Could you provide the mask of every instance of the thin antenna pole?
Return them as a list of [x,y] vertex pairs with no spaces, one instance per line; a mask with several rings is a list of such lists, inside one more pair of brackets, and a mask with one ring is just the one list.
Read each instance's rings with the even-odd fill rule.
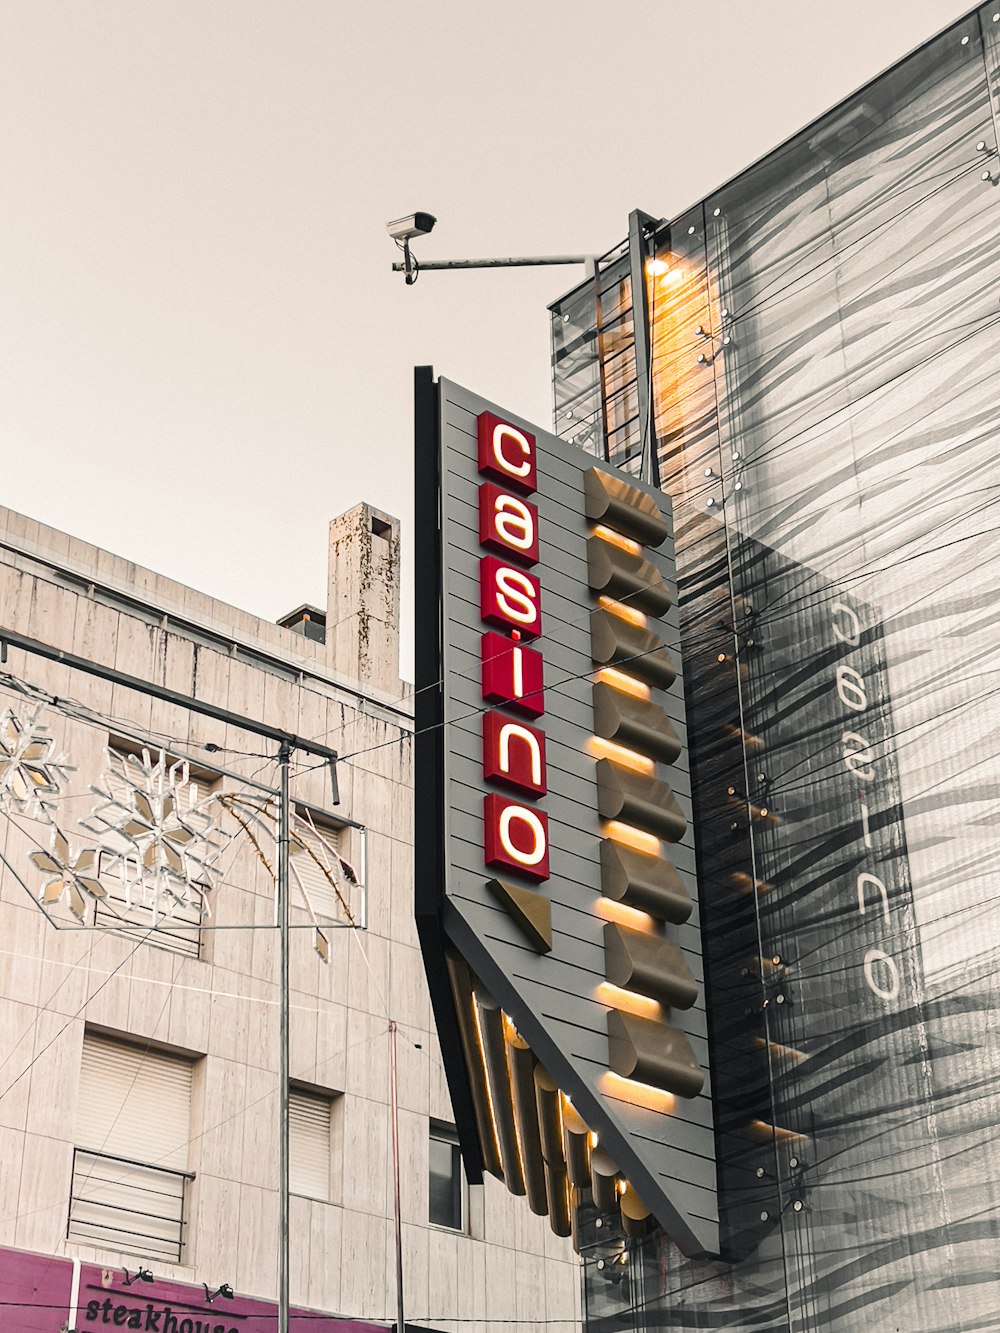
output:
[[397,1061],[396,1057],[397,1025],[394,1019],[389,1021],[390,1046],[390,1079],[393,1167],[397,1316],[397,1333],[405,1333],[402,1236],[401,1224],[398,1110]]
[[290,962],[289,957],[289,832],[290,828],[289,781],[290,744],[282,742],[279,750],[280,784],[279,832],[277,853],[277,911],[280,942],[280,1022],[279,1045],[279,1240],[278,1263],[278,1333],[289,1333],[290,1186],[289,1041]]

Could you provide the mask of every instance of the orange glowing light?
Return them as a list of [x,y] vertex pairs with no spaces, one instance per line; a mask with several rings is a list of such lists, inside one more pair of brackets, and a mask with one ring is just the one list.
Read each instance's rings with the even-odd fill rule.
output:
[[655,920],[647,913],[611,899],[600,897],[595,904],[595,913],[604,920],[649,933],[655,932]]
[[754,1041],[757,1048],[762,1050],[767,1049],[770,1053],[778,1058],[799,1062],[807,1058],[807,1054],[792,1047],[772,1042],[758,1036]]
[[651,696],[651,690],[649,686],[615,667],[603,667],[595,673],[595,679],[604,683],[621,692],[642,700],[649,700]]
[[655,771],[655,762],[646,756],[604,738],[590,737],[585,746],[586,752],[595,759],[606,758],[624,767],[641,774],[652,776]]
[[606,1095],[632,1104],[663,1113],[672,1113],[677,1101],[673,1094],[650,1085],[638,1082],[607,1071],[600,1078],[601,1091]]
[[637,609],[609,597],[603,595],[598,598],[599,604],[602,608],[621,619],[641,628],[645,628],[649,622],[646,614]]
[[754,1138],[766,1141],[775,1140],[783,1142],[791,1142],[800,1143],[809,1141],[808,1136],[800,1133],[769,1124],[760,1120],[751,1120],[749,1129]]
[[649,275],[655,277],[661,277],[671,272],[671,268],[667,261],[661,258],[656,257],[648,259],[646,265],[646,270]]
[[662,841],[654,835],[617,820],[607,821],[603,826],[603,831],[606,836],[617,842],[634,850],[643,852],[649,855],[658,856],[662,854]]
[[637,556],[642,555],[642,547],[638,542],[602,524],[595,527],[593,531],[593,535],[610,544],[630,554]]
[[656,1000],[619,987],[609,982],[601,982],[594,991],[594,998],[600,1003],[636,1016],[659,1021],[665,1019],[662,1005]]

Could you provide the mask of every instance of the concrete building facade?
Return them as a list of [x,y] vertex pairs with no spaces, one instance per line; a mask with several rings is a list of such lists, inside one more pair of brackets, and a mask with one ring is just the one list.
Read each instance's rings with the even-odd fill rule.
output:
[[[273,1327],[278,1243],[277,1132],[279,947],[275,921],[276,746],[256,735],[10,645],[0,669],[0,1303],[0,1330],[86,1328],[95,1323],[196,1329]],[[395,1028],[405,1319],[469,1333],[499,1324],[543,1321],[556,1333],[579,1320],[579,1269],[571,1249],[491,1179],[471,1190],[463,1181],[412,916],[411,689],[399,679],[399,525],[391,517],[362,504],[330,524],[329,603],[270,624],[9,511],[0,511],[0,628],[337,748],[340,804],[332,805],[329,765],[301,753],[291,756],[291,1299],[304,1328],[331,1327],[340,1319],[392,1324],[396,1316],[389,1024]]]

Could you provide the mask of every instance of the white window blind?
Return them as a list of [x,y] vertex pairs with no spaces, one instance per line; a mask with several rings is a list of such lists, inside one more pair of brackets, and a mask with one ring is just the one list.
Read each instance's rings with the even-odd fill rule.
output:
[[191,1062],[89,1034],[84,1038],[76,1126],[76,1144],[67,1237],[99,1246],[178,1262],[183,1255],[187,1148],[190,1135]]
[[331,1099],[320,1095],[292,1089],[290,1093],[289,1111],[290,1119],[290,1188],[293,1193],[325,1201],[330,1199],[331,1171]]
[[189,1061],[88,1033],[84,1038],[76,1126],[76,1142],[79,1147],[183,1171],[187,1164],[193,1065]]
[[318,828],[316,832],[296,826],[291,847],[290,864],[293,876],[297,881],[299,905],[305,906],[302,895],[319,923],[346,920],[345,912],[337,893],[337,888],[345,902],[350,902],[348,885],[336,854],[339,849],[340,831],[324,827]]

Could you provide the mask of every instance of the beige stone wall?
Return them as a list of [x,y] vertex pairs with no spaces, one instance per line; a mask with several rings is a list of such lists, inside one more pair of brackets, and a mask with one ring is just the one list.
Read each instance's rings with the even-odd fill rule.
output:
[[[428,1119],[452,1120],[412,918],[412,821],[409,687],[398,681],[399,544],[396,521],[363,505],[331,523],[330,630],[324,647],[17,515],[0,509],[0,626],[335,746],[350,759],[340,764],[341,814],[366,827],[369,931],[331,930],[329,964],[320,961],[309,929],[292,933],[292,1077],[343,1096],[338,1104],[337,1203],[292,1200],[292,1301],[320,1309],[377,1320],[395,1318],[389,1102],[389,1018],[397,1019],[406,1315],[463,1333],[486,1333],[502,1321],[544,1322],[555,1333],[579,1320],[579,1278],[571,1248],[491,1178],[472,1194],[473,1236],[427,1225]],[[91,1249],[65,1241],[80,1051],[86,1025],[198,1055],[188,1165],[195,1175],[185,1264],[156,1266],[157,1274],[275,1296],[278,959],[271,877],[247,839],[234,840],[201,958],[184,958],[115,933],[54,929],[18,879],[38,831],[0,815],[0,1245],[85,1258],[111,1267],[134,1266],[134,1254]],[[72,778],[76,802],[99,773],[110,730],[149,734],[172,750],[224,768],[223,790],[274,777],[273,744],[12,648],[1,671],[89,707],[95,722],[50,711],[46,720],[80,772]],[[329,808],[329,776],[299,757],[292,795],[316,807]],[[349,860],[359,856],[361,834],[346,834]],[[4,685],[0,705],[24,707]]]

